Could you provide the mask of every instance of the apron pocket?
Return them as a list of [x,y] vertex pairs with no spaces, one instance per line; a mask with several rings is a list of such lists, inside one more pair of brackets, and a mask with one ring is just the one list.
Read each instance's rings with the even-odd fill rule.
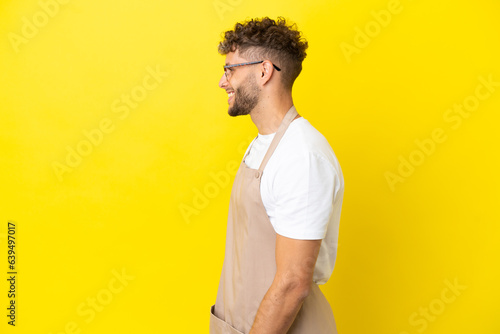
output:
[[229,324],[223,320],[217,317],[214,313],[214,309],[215,305],[211,305],[210,316],[210,334],[244,334],[244,333],[236,329]]

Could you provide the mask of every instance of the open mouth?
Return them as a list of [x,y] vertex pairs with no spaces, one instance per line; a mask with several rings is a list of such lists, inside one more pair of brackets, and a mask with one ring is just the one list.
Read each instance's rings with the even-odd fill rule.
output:
[[235,93],[233,90],[232,92],[228,92],[228,102],[230,102],[233,98]]

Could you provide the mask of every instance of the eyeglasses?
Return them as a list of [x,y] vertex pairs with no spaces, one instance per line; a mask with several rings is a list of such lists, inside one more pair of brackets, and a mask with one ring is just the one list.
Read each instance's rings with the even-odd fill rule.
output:
[[[229,80],[231,76],[233,70],[231,69],[234,67],[249,65],[262,63],[265,61],[263,60],[259,61],[249,62],[235,64],[227,65],[224,66],[224,73],[226,77],[226,80]],[[281,69],[275,65],[273,63],[273,67],[278,71],[281,71]]]

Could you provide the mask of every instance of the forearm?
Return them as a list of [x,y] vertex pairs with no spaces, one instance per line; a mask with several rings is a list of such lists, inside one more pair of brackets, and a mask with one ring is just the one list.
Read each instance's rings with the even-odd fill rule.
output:
[[249,334],[285,334],[292,324],[307,294],[306,290],[297,288],[293,289],[287,289],[274,284],[268,290],[261,303],[258,310],[252,327]]

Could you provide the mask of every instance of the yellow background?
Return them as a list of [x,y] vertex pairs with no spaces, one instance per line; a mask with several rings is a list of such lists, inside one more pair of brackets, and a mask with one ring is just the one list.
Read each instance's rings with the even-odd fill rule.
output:
[[[213,174],[235,176],[230,164],[241,160],[244,148],[258,132],[249,117],[232,118],[227,115],[227,94],[217,86],[225,59],[216,52],[221,33],[245,18],[280,15],[295,21],[310,43],[303,70],[294,87],[294,101],[298,111],[326,136],[340,161],[345,177],[345,195],[341,219],[338,256],[332,279],[321,288],[332,305],[340,334],[499,333],[498,302],[500,297],[498,261],[499,213],[499,125],[500,86],[459,124],[445,120],[447,110],[473,96],[482,76],[500,83],[500,3],[494,0],[460,1],[403,0],[399,1],[258,1],[240,0],[174,1],[65,1],[45,22],[40,1],[2,0],[0,7],[0,146],[0,225],[2,277],[7,277],[7,221],[17,223],[17,327],[7,326],[7,281],[0,285],[3,333],[208,333],[209,307],[214,303],[222,263],[230,184],[214,181]],[[446,136],[403,181],[390,187],[386,172],[397,174],[400,158],[419,157],[416,140],[428,139],[435,128],[442,128]],[[86,132],[100,128],[102,120],[111,128],[72,169],[57,177],[53,163],[65,164],[69,148],[85,150]],[[150,68],[169,73],[127,114],[112,107],[124,94],[139,93]],[[464,288],[451,304],[440,302],[443,290],[456,279]],[[372,12],[397,8],[389,23],[378,28]],[[35,20],[40,26],[16,47],[12,35],[23,36],[23,26]],[[340,45],[355,46],[357,33],[370,28],[369,43],[358,36],[357,52],[347,57]],[[440,313],[430,320],[414,313],[441,306]],[[121,286],[114,273],[123,272],[132,277]],[[99,309],[91,320],[89,302],[96,298]]]

